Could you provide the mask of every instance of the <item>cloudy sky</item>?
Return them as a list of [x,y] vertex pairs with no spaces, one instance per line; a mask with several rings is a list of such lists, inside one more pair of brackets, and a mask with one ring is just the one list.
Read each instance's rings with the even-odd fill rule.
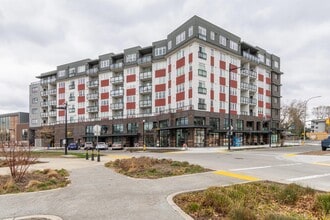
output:
[[282,80],[282,89],[283,103],[290,103],[294,98],[302,101],[314,96],[323,96],[308,102],[308,109],[321,105],[330,105],[330,95],[329,91],[330,79],[330,1],[314,0],[213,0],[102,0],[0,0],[0,113],[5,113],[21,111],[28,112],[29,84],[38,80],[34,78],[41,73],[53,70],[59,65],[87,58],[95,59],[99,55],[111,52],[117,53],[134,46],[150,46],[152,42],[163,39],[172,31],[191,17],[197,15],[241,37],[241,39],[253,45],[261,47],[272,53],[281,57],[281,69],[284,74]]

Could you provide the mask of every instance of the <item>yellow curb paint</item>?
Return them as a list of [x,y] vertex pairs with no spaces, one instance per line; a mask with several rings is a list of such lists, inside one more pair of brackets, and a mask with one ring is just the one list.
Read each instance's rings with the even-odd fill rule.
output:
[[292,154],[286,154],[283,156],[288,157],[293,157],[297,155],[294,153],[290,153]]
[[330,163],[321,163],[317,162],[312,164],[325,166],[330,166]]
[[108,158],[117,159],[126,159],[131,158],[131,156],[121,155],[107,155]]
[[220,170],[216,171],[213,173],[220,175],[231,177],[244,180],[251,181],[259,181],[260,179],[258,178],[246,175],[238,174],[226,171]]

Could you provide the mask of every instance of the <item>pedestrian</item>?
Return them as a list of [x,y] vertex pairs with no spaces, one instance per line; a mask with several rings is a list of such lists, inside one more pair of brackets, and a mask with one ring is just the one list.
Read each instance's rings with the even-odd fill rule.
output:
[[185,142],[183,145],[183,149],[187,150],[187,144]]

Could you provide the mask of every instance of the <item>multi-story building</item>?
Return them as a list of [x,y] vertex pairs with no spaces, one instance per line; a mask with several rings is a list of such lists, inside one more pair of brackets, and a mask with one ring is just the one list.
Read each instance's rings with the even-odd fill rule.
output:
[[[49,127],[54,127],[55,144],[59,144],[64,137],[65,113],[67,116],[69,141],[87,141],[94,140],[93,125],[101,125],[100,140],[110,143],[121,142],[127,146],[133,146],[137,143],[152,146],[181,146],[185,142],[189,147],[216,146],[226,145],[229,134],[235,139],[239,138],[243,144],[268,144],[271,136],[275,139],[279,125],[281,88],[280,58],[259,47],[255,47],[241,40],[241,38],[201,18],[194,16],[168,35],[166,39],[154,42],[152,46],[128,48],[117,54],[111,53],[100,55],[97,60],[86,59],[58,66],[55,70],[39,75],[40,82],[32,83],[30,89],[30,127],[34,130]],[[51,108],[52,105],[61,106],[67,109]]]
[[29,136],[28,132],[29,126],[29,113],[21,112],[14,112],[16,113],[1,114],[0,117],[0,143],[5,143],[28,144]]

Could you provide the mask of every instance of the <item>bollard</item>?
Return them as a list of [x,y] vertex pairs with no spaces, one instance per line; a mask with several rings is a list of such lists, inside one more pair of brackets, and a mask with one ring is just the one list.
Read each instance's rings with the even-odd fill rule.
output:
[[143,147],[143,151],[146,151],[146,145],[144,143]]
[[88,150],[87,148],[86,153],[86,160],[88,160],[89,159]]
[[100,162],[100,150],[98,148],[97,158],[97,162]]
[[94,149],[92,149],[91,160],[92,161],[94,161]]

